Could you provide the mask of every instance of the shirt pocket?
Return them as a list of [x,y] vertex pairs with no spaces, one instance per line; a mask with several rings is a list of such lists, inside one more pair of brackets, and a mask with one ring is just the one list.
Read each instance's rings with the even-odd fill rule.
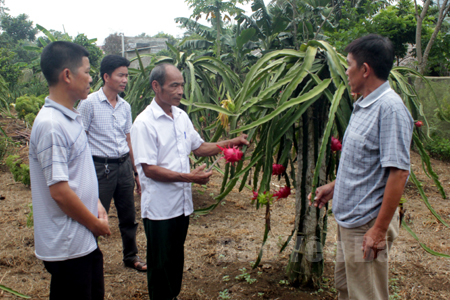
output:
[[184,146],[187,157],[191,152],[191,140],[190,136],[186,133],[183,134],[185,134],[184,143],[185,141]]
[[357,164],[358,164],[362,163],[363,153],[364,149],[363,149],[366,142],[366,140],[365,136],[358,134],[354,132],[349,132],[347,136],[346,141],[345,150],[347,154],[347,159],[348,159]]

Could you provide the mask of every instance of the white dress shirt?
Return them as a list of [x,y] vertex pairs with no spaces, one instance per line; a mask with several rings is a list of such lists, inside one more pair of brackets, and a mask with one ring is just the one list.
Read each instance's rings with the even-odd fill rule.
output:
[[193,211],[191,183],[179,182],[161,182],[153,180],[145,176],[141,164],[156,165],[177,172],[190,173],[190,166],[189,155],[191,151],[200,147],[203,141],[185,112],[177,107],[172,106],[173,119],[167,115],[154,99],[136,119],[131,130],[131,140],[135,163],[139,174],[142,192],[141,203],[141,217],[153,220],[162,220],[169,219],[183,215],[190,215]]

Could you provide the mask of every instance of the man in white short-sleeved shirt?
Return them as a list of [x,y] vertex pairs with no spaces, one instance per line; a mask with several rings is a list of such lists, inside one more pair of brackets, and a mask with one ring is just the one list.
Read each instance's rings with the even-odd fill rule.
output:
[[150,300],[175,299],[179,293],[181,288],[184,260],[184,245],[189,223],[189,216],[193,211],[191,183],[206,184],[213,171],[204,172],[205,164],[191,171],[188,155],[193,151],[196,156],[210,156],[218,154],[220,150],[217,145],[221,147],[247,145],[246,134],[230,140],[214,143],[207,143],[202,140],[185,112],[177,107],[182,99],[184,82],[183,76],[175,66],[168,64],[162,64],[157,66],[151,71],[150,82],[155,93],[155,97],[151,103],[136,119],[131,130],[131,140],[134,153],[135,164],[138,170],[142,188],[141,208],[147,239],[147,271],[149,294]]
[[93,164],[90,150],[80,115],[73,107],[77,100],[86,98],[92,79],[90,75],[89,53],[82,47],[74,43],[57,41],[45,46],[41,56],[41,68],[49,85],[49,94],[43,107],[36,117],[31,133],[29,158],[34,218],[36,256],[44,261],[44,265],[51,275],[50,299],[82,299],[99,300],[104,298],[103,257],[96,243],[97,236],[110,234],[106,212],[99,201],[95,170]]

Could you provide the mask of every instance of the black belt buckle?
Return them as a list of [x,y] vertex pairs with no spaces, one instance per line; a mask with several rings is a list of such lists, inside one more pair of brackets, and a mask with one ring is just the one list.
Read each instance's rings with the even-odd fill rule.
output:
[[123,157],[118,158],[118,162],[121,163],[125,162],[126,158],[127,160],[128,154],[126,154],[122,156]]

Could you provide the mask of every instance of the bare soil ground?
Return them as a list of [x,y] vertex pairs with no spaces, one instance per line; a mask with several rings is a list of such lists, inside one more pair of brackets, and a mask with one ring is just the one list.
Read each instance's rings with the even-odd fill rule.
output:
[[[333,218],[329,218],[329,230],[324,251],[325,263],[324,283],[319,291],[299,289],[287,285],[285,271],[292,245],[279,254],[280,246],[291,232],[294,220],[295,195],[275,203],[272,209],[272,230],[265,248],[263,260],[258,268],[251,270],[251,263],[256,259],[263,236],[265,211],[255,209],[251,202],[251,191],[245,190],[240,193],[233,191],[211,214],[200,216],[192,214],[185,250],[185,268],[183,285],[180,297],[185,300],[190,299],[333,299],[337,297],[333,287],[333,278],[336,225]],[[30,212],[31,194],[30,188],[15,182],[5,167],[0,165],[0,195],[5,198],[0,201],[0,284],[30,296],[34,299],[48,299],[50,276],[34,254],[33,228],[26,227],[27,216]],[[450,299],[449,277],[450,269],[449,259],[433,256],[425,252],[420,246],[405,230],[401,230],[400,236],[394,244],[390,268],[390,287],[392,299]],[[111,237],[100,239],[100,247],[104,255],[106,299],[148,299],[145,274],[123,267],[121,242],[116,211],[113,206],[110,212]],[[430,214],[413,184],[408,183],[404,196],[407,200],[406,207],[406,220],[422,242],[437,251],[450,254],[450,229],[441,224]],[[431,203],[444,220],[450,223],[450,202],[441,198],[434,184],[422,171],[418,154],[412,153],[413,169],[424,186]],[[206,189],[195,185],[193,189],[195,208],[202,208],[214,203],[213,196],[219,193],[221,176],[216,173]],[[0,126],[21,143],[11,151],[17,152],[26,160],[28,150],[22,135],[15,131],[27,132],[20,121],[0,118]],[[446,192],[450,193],[450,181],[449,164],[433,160],[432,164],[442,183]],[[137,239],[141,257],[146,257],[146,239],[140,218]],[[257,279],[252,283],[234,278],[243,273],[249,274],[251,279]],[[0,299],[20,299],[16,296],[0,290]],[[136,194],[135,201],[137,211],[140,216],[140,198]]]

